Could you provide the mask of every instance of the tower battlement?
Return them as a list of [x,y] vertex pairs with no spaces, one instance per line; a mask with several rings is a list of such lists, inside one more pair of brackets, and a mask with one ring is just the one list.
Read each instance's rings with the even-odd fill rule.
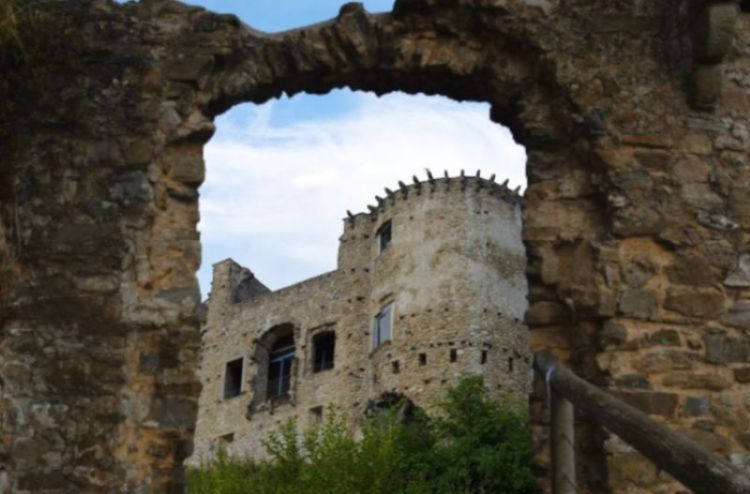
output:
[[481,177],[481,170],[477,170],[475,175],[466,175],[462,169],[460,176],[450,176],[446,170],[442,176],[434,176],[430,170],[426,169],[427,179],[421,179],[413,174],[410,184],[400,180],[395,188],[384,187],[384,196],[375,195],[375,205],[367,205],[368,212],[353,213],[349,210],[345,219],[345,229],[353,226],[360,220],[374,222],[392,206],[401,201],[407,201],[411,198],[438,193],[464,193],[468,191],[483,192],[490,196],[499,198],[514,206],[521,204],[523,200],[519,187],[511,190],[508,185],[509,179],[499,184],[494,173],[489,178]]

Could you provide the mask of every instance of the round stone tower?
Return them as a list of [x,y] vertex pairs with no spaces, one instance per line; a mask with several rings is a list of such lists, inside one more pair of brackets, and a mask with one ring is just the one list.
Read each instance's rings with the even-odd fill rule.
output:
[[386,391],[399,391],[420,405],[429,407],[444,394],[445,387],[468,375],[482,374],[490,391],[507,390],[522,396],[528,392],[531,373],[528,333],[522,322],[527,305],[524,248],[521,238],[521,200],[518,194],[491,180],[466,176],[454,178],[433,178],[407,186],[401,182],[399,190],[389,191],[369,213],[351,216],[346,222],[340,253],[339,268],[369,286],[369,293],[363,302],[372,318],[357,347],[366,353],[370,378],[365,380],[365,396],[377,396]]

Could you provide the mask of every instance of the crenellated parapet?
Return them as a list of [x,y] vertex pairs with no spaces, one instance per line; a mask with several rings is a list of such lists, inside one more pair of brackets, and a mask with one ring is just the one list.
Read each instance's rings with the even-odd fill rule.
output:
[[510,188],[508,179],[501,183],[496,181],[496,175],[492,174],[487,178],[481,176],[481,170],[477,170],[475,175],[466,175],[462,169],[460,175],[451,177],[446,169],[443,175],[436,177],[429,169],[425,169],[427,179],[421,179],[413,174],[410,184],[400,180],[395,190],[388,187],[384,188],[385,196],[375,195],[375,205],[367,205],[368,212],[356,213],[347,210],[347,216],[345,220],[345,229],[351,229],[359,220],[374,222],[398,203],[412,199],[439,193],[449,193],[464,194],[468,191],[476,193],[483,193],[488,196],[500,199],[515,207],[522,204],[523,196],[520,191],[522,187]]

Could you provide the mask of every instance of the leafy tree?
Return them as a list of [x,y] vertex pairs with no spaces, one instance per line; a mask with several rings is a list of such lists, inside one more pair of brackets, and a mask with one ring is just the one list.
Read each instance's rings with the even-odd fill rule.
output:
[[469,378],[448,391],[434,418],[419,412],[406,424],[395,409],[368,419],[364,424],[360,440],[348,427],[346,417],[329,407],[324,423],[305,432],[300,439],[294,422],[287,423],[263,442],[271,459],[261,462],[229,459],[223,450],[212,465],[188,471],[190,492],[196,494],[288,494],[304,492],[310,494],[434,494],[479,493],[534,494],[538,489],[530,470],[531,444],[528,415],[521,403],[511,397],[496,402],[489,397],[480,378]]

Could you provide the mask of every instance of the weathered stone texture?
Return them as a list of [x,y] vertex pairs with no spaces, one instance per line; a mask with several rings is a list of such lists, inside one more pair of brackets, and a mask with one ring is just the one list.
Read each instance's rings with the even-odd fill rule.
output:
[[[551,348],[586,378],[611,389],[645,394],[634,399],[673,427],[712,433],[699,438],[738,465],[746,464],[747,386],[743,379],[750,314],[750,291],[745,280],[750,230],[750,130],[750,17],[730,2],[572,0],[543,2],[398,0],[392,14],[372,15],[351,4],[334,21],[274,36],[255,32],[233,18],[164,0],[122,4],[88,0],[41,3],[43,25],[27,43],[34,70],[12,57],[0,59],[0,157],[0,253],[13,261],[13,276],[1,286],[0,391],[0,484],[15,490],[43,491],[52,485],[78,492],[181,492],[181,461],[190,453],[191,419],[199,389],[195,373],[198,336],[196,269],[200,261],[196,188],[203,176],[201,147],[213,133],[212,118],[237,102],[263,102],[284,93],[322,93],[339,86],[382,93],[399,90],[490,102],[492,120],[509,126],[528,153],[528,186],[524,211],[532,349]],[[607,449],[600,430],[580,422],[580,492],[675,492],[679,487],[657,472],[642,479],[634,453]],[[545,402],[541,386],[531,402],[540,447],[544,445]],[[678,374],[719,375],[722,385],[699,390]],[[668,328],[679,333],[679,340],[646,337]],[[694,402],[709,398],[708,412]],[[165,409],[178,410],[173,421]]]

